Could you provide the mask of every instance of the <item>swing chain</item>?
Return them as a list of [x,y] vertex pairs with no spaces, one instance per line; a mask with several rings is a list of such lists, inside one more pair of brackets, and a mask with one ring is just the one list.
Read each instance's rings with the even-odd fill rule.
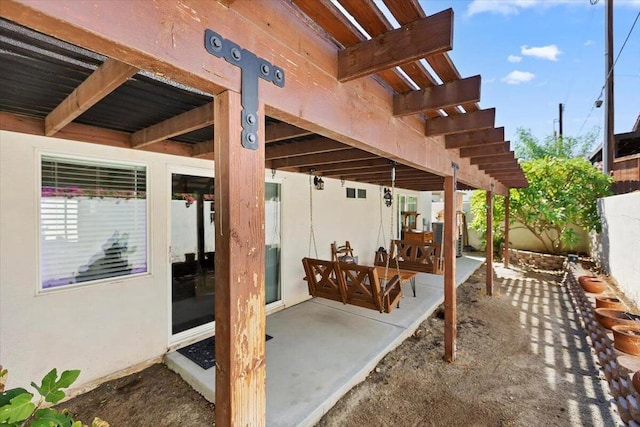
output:
[[[393,161],[391,163],[392,167],[391,174],[391,203],[392,201],[391,210],[390,233],[390,241],[389,250],[387,254],[385,266],[385,277],[386,281],[385,286],[386,289],[386,285],[390,280],[388,279],[389,261],[391,256],[393,245],[394,210],[393,207],[396,203],[395,202],[395,190],[396,172],[396,168],[397,162]],[[398,255],[396,252],[396,266],[397,274],[399,275]]]
[[309,208],[310,216],[310,231],[308,252],[308,256],[311,257],[311,253],[312,241],[315,253],[315,258],[318,258],[317,246],[316,243],[313,225],[313,174],[316,170],[313,168],[309,168],[309,194],[310,210]]

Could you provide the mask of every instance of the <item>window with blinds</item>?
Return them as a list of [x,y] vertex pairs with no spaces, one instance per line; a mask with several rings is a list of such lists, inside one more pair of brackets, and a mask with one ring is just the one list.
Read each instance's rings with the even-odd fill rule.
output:
[[48,289],[122,276],[147,272],[147,219],[146,166],[100,162],[43,155],[41,159],[41,187],[40,210],[41,250],[40,259],[41,285],[43,289]]

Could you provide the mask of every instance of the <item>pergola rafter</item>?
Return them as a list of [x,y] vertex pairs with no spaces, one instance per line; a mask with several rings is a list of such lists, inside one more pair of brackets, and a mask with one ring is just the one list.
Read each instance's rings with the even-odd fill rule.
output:
[[493,128],[495,121],[495,108],[483,110],[462,115],[434,118],[426,121],[426,136],[432,136],[447,135],[467,132],[484,129]]
[[492,156],[492,155],[508,153],[510,150],[510,141],[502,141],[504,142],[486,143],[481,145],[469,147],[461,148],[459,151],[459,155],[464,158],[469,157],[475,157]]
[[107,59],[102,65],[83,82],[61,103],[45,117],[45,136],[52,136],[65,126],[120,86],[139,71],[139,69],[119,61],[112,59]]
[[503,142],[505,139],[503,126],[498,128],[484,129],[455,134],[447,135],[445,137],[445,147],[448,149],[457,149],[481,146],[491,143]]

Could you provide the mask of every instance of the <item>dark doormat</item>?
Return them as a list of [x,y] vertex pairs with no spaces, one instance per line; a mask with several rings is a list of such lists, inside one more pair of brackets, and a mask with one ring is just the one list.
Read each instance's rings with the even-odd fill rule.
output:
[[[215,336],[214,336],[195,343],[177,350],[177,351],[189,359],[205,370],[215,366]],[[265,341],[268,341],[274,337],[267,335]]]

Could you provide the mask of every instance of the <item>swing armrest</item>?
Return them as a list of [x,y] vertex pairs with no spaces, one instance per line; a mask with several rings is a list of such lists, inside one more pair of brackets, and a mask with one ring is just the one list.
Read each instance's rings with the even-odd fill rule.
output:
[[386,285],[383,293],[382,294],[382,299],[384,311],[388,313],[397,305],[399,301],[402,296],[402,292],[400,276],[396,274],[391,279]]

